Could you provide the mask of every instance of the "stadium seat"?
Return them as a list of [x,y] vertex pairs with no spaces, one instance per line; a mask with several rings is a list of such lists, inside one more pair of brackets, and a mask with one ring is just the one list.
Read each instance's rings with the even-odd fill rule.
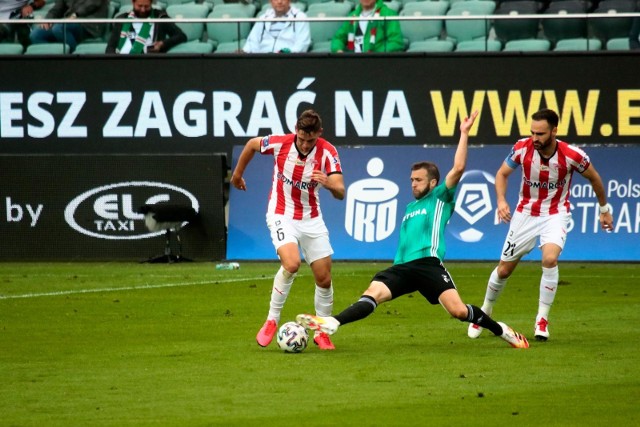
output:
[[629,37],[624,37],[626,38],[614,38],[607,41],[606,46],[606,50],[630,50],[629,41]]
[[502,43],[497,40],[465,40],[467,41],[462,41],[457,44],[455,50],[457,52],[497,52],[501,51],[502,47]]
[[[191,3],[189,4],[175,4],[168,6],[166,11],[169,17],[177,19],[202,19],[206,18],[210,11],[208,5],[202,4]],[[202,41],[205,27],[204,22],[196,23],[185,23],[179,22],[175,24],[185,33],[188,42],[197,41]]]
[[70,51],[70,47],[68,44],[60,43],[44,43],[40,44],[32,44],[26,49],[25,54],[34,55],[54,55],[67,54],[71,53]]
[[179,44],[170,49],[167,53],[170,54],[187,54],[185,53],[194,54],[207,54],[213,52],[213,45],[209,43],[196,41],[191,41],[193,42],[188,42]]
[[403,3],[401,1],[397,0],[384,0],[384,4],[392,10],[393,10],[398,13],[403,7]]
[[638,9],[634,0],[601,0],[594,12],[594,13],[607,14],[611,16],[606,18],[598,18],[588,19],[594,34],[603,40],[608,40],[614,38],[619,38],[628,37],[633,18],[629,17],[614,17],[618,14],[623,13],[633,13]]
[[[414,42],[436,38],[440,37],[444,26],[444,19],[438,20],[402,20],[400,23],[402,34],[408,45]],[[444,17],[448,9],[448,2],[444,1],[421,1],[406,4],[399,14],[400,16],[413,17],[427,17],[440,16]]]
[[528,52],[549,51],[551,47],[550,41],[545,39],[523,39],[519,40],[512,40],[507,42],[504,47],[503,52]]
[[0,43],[0,55],[19,55],[23,54],[24,50],[23,46],[19,43]]
[[[581,38],[587,36],[587,29],[586,20],[579,18],[552,18],[550,19],[542,19],[542,25],[545,38],[549,39],[554,44],[559,40],[564,39]],[[555,1],[551,2],[548,8],[543,15],[560,15],[581,14],[586,13],[586,4],[580,0],[564,0],[562,1]]]
[[[351,2],[338,2],[332,1],[324,3],[312,3],[309,5],[306,13],[308,17],[313,18],[340,17],[347,17],[353,6]],[[324,22],[318,21],[309,23],[312,42],[312,47],[311,51],[316,51],[313,46],[319,46],[318,43],[330,41],[339,28],[343,25],[344,21],[328,21]]]
[[449,40],[422,40],[413,42],[408,46],[407,52],[452,52],[455,46],[453,42]]
[[562,39],[557,42],[553,50],[556,51],[596,51],[601,50],[602,46],[602,42],[596,38],[576,38],[572,39]]
[[[454,39],[458,43],[462,41],[487,37],[490,29],[490,20],[483,19],[477,20],[446,20],[445,25],[447,37]],[[492,15],[495,10],[495,4],[493,1],[479,0],[472,0],[468,1],[460,1],[454,4],[450,10],[446,14],[448,17],[455,16]]]
[[247,40],[243,38],[240,41],[226,42],[219,43],[215,49],[214,54],[224,53],[235,53],[242,49]]
[[83,43],[78,44],[73,54],[104,54],[107,46],[107,42],[93,42],[87,43],[83,42]]
[[524,0],[520,1],[509,1],[501,3],[497,10],[495,11],[495,15],[508,15],[514,19],[498,19],[494,20],[494,28],[497,38],[504,43],[512,40],[536,38],[538,34],[540,25],[539,19],[525,19],[517,18],[518,15],[534,15],[538,13],[539,5],[537,2],[529,0]]
[[[228,43],[237,44],[239,40],[246,39],[250,31],[251,25],[249,22],[231,22],[227,23],[221,22],[208,22],[206,26],[208,41],[216,50],[221,43]],[[233,20],[235,18],[241,19],[253,17],[252,10],[245,7],[246,5],[235,3],[226,3],[214,6],[213,10],[209,13],[208,18],[217,19]]]

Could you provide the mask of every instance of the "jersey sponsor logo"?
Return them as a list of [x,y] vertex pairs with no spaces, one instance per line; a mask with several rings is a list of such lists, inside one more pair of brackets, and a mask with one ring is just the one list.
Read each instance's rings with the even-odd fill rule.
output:
[[267,136],[262,139],[262,145],[263,147],[267,147],[269,144],[269,136]]
[[523,181],[525,185],[533,188],[537,188],[553,190],[558,188],[562,188],[566,185],[567,181],[566,179],[556,182],[542,182],[529,180],[523,177]]
[[312,189],[318,186],[318,182],[315,181],[307,182],[297,180],[293,180],[289,178],[280,172],[277,172],[276,179],[288,185],[301,190],[307,190]]

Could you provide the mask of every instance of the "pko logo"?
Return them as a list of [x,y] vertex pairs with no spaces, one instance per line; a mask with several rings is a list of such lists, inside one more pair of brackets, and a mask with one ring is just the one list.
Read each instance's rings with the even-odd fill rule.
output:
[[138,208],[145,204],[155,204],[161,202],[167,202],[192,206],[195,211],[199,211],[199,203],[195,196],[186,190],[170,184],[145,181],[131,181],[107,185],[91,189],[74,198],[65,208],[65,220],[73,229],[85,235],[101,239],[122,240],[131,240],[148,238],[164,234],[164,231],[150,232],[144,227],[144,215],[137,213]]
[[455,213],[457,214],[452,217],[448,229],[457,239],[466,242],[478,242],[483,238],[484,234],[480,229],[487,229],[493,225],[493,215],[488,215],[493,212],[492,197],[490,193],[490,183],[492,189],[495,182],[494,176],[484,171],[478,170],[472,170],[464,173],[460,182],[458,195],[456,199]]

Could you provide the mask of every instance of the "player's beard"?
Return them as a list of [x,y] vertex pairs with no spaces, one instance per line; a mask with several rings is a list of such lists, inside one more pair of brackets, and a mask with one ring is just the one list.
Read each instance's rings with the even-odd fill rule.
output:
[[416,194],[414,191],[414,196],[416,200],[418,200],[424,197],[429,194],[431,190],[430,186],[429,186],[422,191]]

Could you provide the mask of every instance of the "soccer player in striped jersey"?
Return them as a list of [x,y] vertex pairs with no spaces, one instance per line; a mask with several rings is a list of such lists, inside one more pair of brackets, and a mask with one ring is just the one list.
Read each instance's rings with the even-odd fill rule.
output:
[[308,328],[330,334],[336,333],[338,327],[364,318],[371,314],[379,304],[416,291],[420,292],[431,304],[441,304],[448,313],[459,320],[479,324],[490,330],[516,348],[528,348],[527,339],[503,323],[494,321],[478,307],[463,303],[452,278],[443,264],[445,252],[444,230],[454,210],[455,204],[455,192],[466,166],[468,147],[468,134],[478,114],[477,110],[471,116],[464,119],[460,126],[461,134],[454,158],[453,166],[441,183],[439,168],[432,162],[416,162],[411,169],[411,186],[415,201],[408,204],[401,224],[399,242],[393,265],[375,275],[368,288],[359,300],[334,317],[305,314],[298,315],[296,320]]
[[[238,190],[247,190],[243,174],[255,153],[274,156],[274,165],[266,219],[274,247],[282,264],[274,279],[268,315],[256,338],[259,345],[265,347],[270,344],[277,330],[281,312],[301,263],[300,249],[311,269],[315,279],[314,307],[319,316],[330,316],[333,308],[333,291],[331,273],[331,256],[333,252],[320,208],[319,189],[326,188],[335,199],[344,200],[345,188],[340,160],[336,148],[322,137],[322,120],[314,110],[305,110],[298,119],[293,134],[256,137],[249,140],[240,155],[230,182]],[[322,350],[333,350],[334,346],[327,333],[317,332],[313,340]]]
[[[610,231],[613,227],[613,220],[602,180],[587,154],[579,148],[557,139],[558,115],[551,109],[542,109],[532,115],[531,136],[517,141],[497,173],[495,181],[497,200],[497,209],[500,220],[510,225],[499,263],[490,276],[482,309],[490,315],[497,300],[521,258],[533,249],[538,238],[542,256],[542,274],[540,282],[539,305],[534,327],[534,338],[539,341],[546,341],[549,337],[548,321],[550,308],[555,298],[559,280],[558,259],[565,244],[569,222],[571,218],[569,197],[572,175],[576,171],[588,180],[592,186],[599,204],[599,221],[603,230]],[[522,169],[522,179],[518,203],[513,216],[506,200],[507,180],[519,165]],[[477,338],[483,329],[481,325],[473,324],[468,327],[468,337]]]

